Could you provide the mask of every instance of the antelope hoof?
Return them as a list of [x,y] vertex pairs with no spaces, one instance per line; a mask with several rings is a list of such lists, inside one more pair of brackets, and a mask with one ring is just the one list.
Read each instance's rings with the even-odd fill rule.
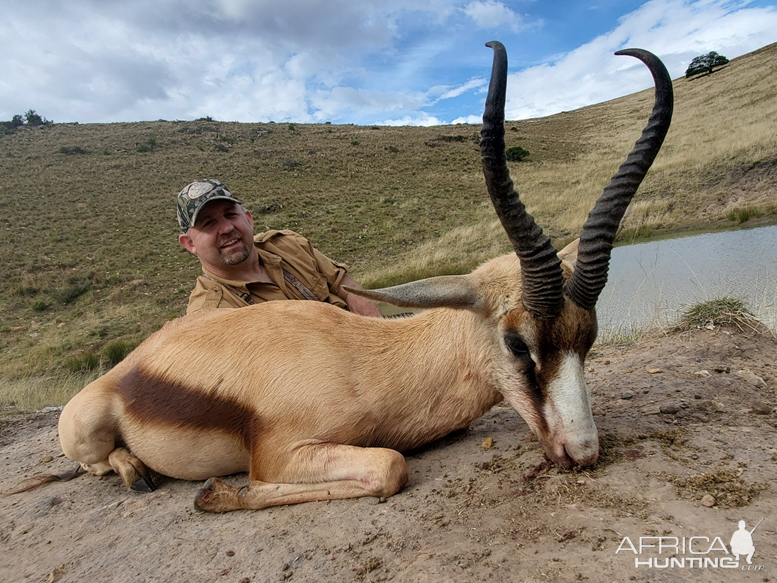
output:
[[156,487],[153,481],[149,475],[145,476],[142,476],[132,483],[130,487],[131,490],[139,492],[148,493],[155,491]]
[[234,508],[224,507],[224,495],[228,493],[232,488],[222,480],[212,477],[207,480],[201,489],[197,492],[194,502],[195,509],[199,511],[212,512],[225,512]]

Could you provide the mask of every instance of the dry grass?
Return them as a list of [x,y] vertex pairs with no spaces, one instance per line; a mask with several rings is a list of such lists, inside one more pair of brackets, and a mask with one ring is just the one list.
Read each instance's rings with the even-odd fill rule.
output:
[[[91,354],[100,361],[113,341],[136,343],[169,319],[182,315],[199,264],[178,246],[173,200],[178,189],[195,178],[220,177],[252,210],[258,228],[292,228],[311,238],[327,255],[350,264],[356,277],[372,287],[430,275],[466,272],[482,261],[509,249],[489,204],[481,173],[477,126],[467,125],[415,128],[285,124],[241,124],[200,120],[107,124],[58,124],[41,128],[24,128],[0,138],[0,255],[4,276],[0,281],[0,402],[17,402],[9,386],[29,384],[30,379],[68,379],[67,360]],[[733,227],[741,220],[774,222],[777,218],[774,192],[777,185],[777,90],[772,70],[777,44],[737,59],[713,75],[675,82],[676,115],[666,144],[638,194],[625,236],[630,239],[662,232]],[[528,207],[558,246],[576,237],[590,207],[637,138],[651,108],[652,89],[622,99],[542,119],[508,123],[507,145],[529,149],[529,161],[511,164],[516,185]]]

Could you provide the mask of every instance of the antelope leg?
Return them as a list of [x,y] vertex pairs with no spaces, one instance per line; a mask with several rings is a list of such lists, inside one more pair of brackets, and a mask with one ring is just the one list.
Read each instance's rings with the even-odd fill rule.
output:
[[225,512],[238,509],[259,509],[274,506],[314,501],[352,498],[370,496],[387,497],[396,493],[407,483],[408,475],[404,457],[395,450],[379,448],[365,448],[327,443],[303,446],[297,449],[285,467],[272,478],[278,481],[273,482],[256,479],[262,473],[252,466],[249,484],[240,488],[234,487],[217,478],[209,479],[195,497],[195,507],[201,510],[215,512]]

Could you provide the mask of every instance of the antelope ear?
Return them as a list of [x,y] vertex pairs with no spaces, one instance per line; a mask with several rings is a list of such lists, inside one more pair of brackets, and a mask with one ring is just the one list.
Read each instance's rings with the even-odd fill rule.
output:
[[372,290],[354,289],[347,286],[342,286],[346,291],[375,301],[380,301],[407,308],[428,308],[443,307],[477,309],[482,305],[482,298],[478,290],[469,277],[464,276],[443,276],[430,278],[381,289]]
[[566,246],[560,251],[558,253],[559,258],[573,270],[575,266],[577,261],[578,250],[580,239],[578,238],[573,241]]

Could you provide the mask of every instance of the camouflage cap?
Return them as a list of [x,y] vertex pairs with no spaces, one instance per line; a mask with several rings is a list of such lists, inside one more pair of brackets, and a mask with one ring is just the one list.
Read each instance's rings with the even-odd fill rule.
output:
[[191,226],[195,224],[197,216],[200,211],[208,202],[218,199],[226,199],[234,201],[239,204],[243,204],[219,181],[214,179],[206,179],[193,182],[189,184],[181,190],[177,197],[177,216],[180,227],[183,233],[187,232]]

